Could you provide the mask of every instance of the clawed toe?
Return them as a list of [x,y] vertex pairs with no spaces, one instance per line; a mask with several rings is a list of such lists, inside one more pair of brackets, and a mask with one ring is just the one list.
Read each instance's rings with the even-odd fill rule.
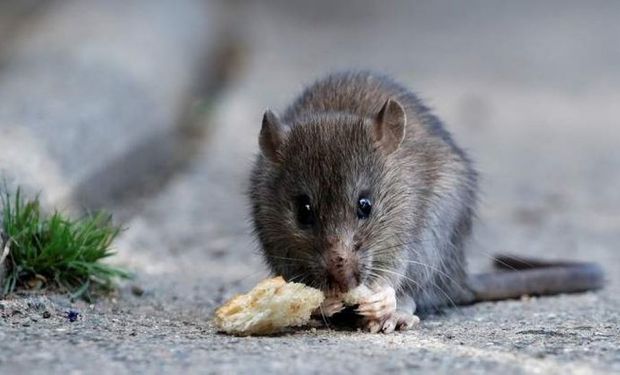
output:
[[386,333],[390,333],[394,331],[396,327],[396,322],[394,319],[390,318],[389,318],[385,320],[385,321],[382,325],[382,327],[381,332]]
[[400,331],[404,331],[408,330],[412,328],[416,325],[419,324],[420,320],[418,316],[411,314],[401,312],[397,312],[394,316],[394,319],[396,323],[396,330]]
[[408,313],[397,311],[388,317],[382,320],[370,319],[365,320],[363,328],[370,333],[376,333],[380,332],[385,333],[391,333],[395,331],[405,331],[410,329],[419,323],[420,319],[416,316]]

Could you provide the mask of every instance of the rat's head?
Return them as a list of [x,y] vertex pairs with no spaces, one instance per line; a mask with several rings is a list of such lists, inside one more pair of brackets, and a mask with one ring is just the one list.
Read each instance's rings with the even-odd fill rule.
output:
[[395,245],[403,236],[404,225],[398,219],[407,209],[408,192],[397,151],[404,140],[406,117],[403,107],[394,100],[388,100],[374,118],[363,118],[343,113],[315,114],[296,119],[294,123],[285,123],[269,110],[265,113],[259,138],[261,154],[258,159],[251,182],[251,195],[255,229],[264,251],[265,259],[275,273],[283,276],[290,281],[300,281],[328,292],[343,292],[376,278],[390,278],[389,272],[398,262],[400,247]]

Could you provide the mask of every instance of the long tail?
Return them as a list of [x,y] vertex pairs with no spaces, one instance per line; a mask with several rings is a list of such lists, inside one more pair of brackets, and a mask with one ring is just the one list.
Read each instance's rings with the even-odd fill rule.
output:
[[498,272],[479,274],[471,276],[469,282],[475,296],[475,302],[518,298],[524,295],[547,295],[563,293],[573,293],[599,289],[603,287],[605,281],[604,273],[601,267],[595,263],[581,262],[550,262],[507,255],[495,257],[494,265]]

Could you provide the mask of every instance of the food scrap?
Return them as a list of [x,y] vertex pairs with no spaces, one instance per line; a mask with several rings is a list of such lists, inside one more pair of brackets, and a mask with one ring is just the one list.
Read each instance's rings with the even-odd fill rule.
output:
[[255,335],[266,335],[280,332],[288,327],[303,326],[309,322],[312,311],[319,307],[325,298],[323,292],[300,283],[288,283],[281,277],[275,277],[261,282],[247,294],[238,295],[216,310],[213,322],[220,331],[230,334],[242,336]]

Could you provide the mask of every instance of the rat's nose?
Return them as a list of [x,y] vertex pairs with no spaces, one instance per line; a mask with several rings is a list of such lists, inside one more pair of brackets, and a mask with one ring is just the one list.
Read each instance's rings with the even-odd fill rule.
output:
[[355,271],[356,267],[356,262],[353,258],[353,254],[345,249],[341,246],[337,245],[330,249],[327,259],[328,263],[327,270],[331,284],[342,293],[354,288],[359,284],[359,281]]

